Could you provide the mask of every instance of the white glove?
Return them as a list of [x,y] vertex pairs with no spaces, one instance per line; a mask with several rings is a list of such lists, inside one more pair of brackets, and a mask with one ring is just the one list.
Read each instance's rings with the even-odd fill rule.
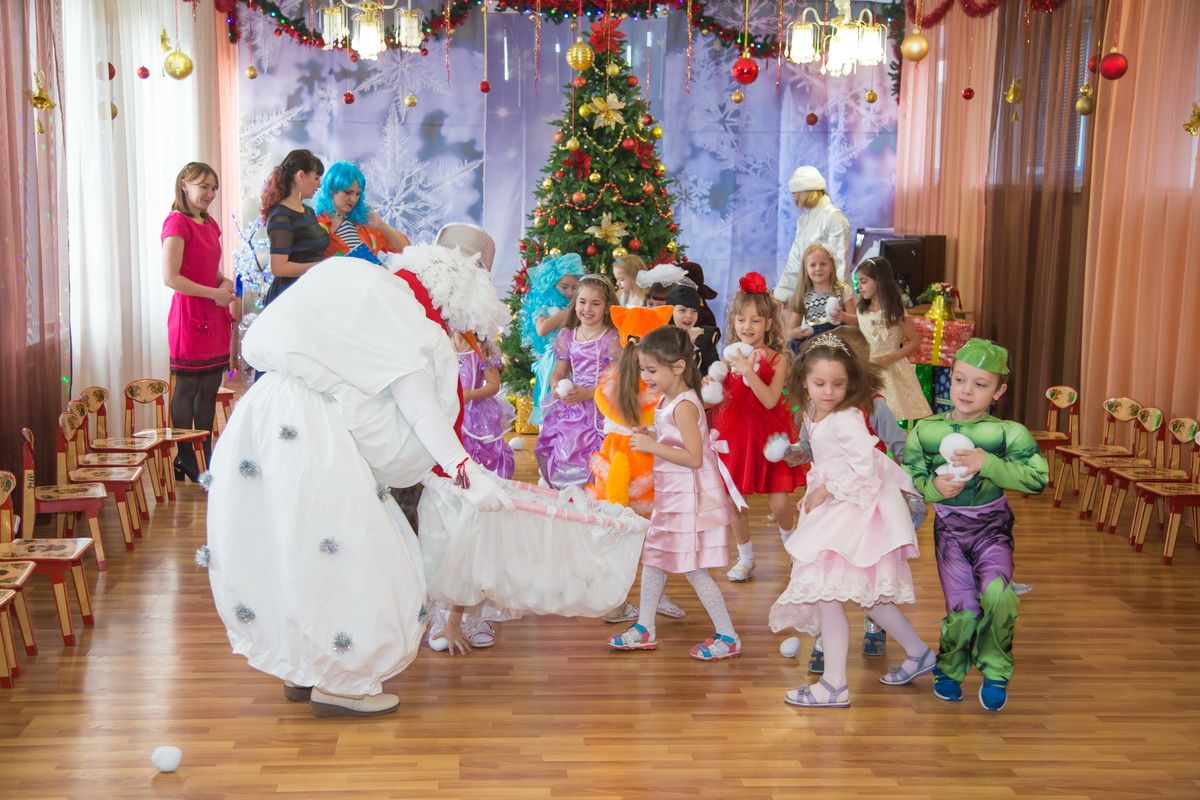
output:
[[465,471],[469,486],[464,491],[466,498],[477,510],[484,511],[514,510],[514,505],[511,497],[504,487],[500,485],[490,473],[475,462],[468,460],[465,465]]

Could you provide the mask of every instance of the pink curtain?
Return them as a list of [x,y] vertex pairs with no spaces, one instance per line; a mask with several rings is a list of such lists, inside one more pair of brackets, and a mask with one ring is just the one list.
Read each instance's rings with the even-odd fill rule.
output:
[[218,197],[219,223],[224,233],[225,257],[223,267],[225,274],[232,278],[235,274],[233,257],[237,250],[236,231],[232,225],[231,213],[240,212],[238,205],[240,194],[239,136],[239,101],[238,86],[240,76],[237,46],[229,42],[225,33],[226,15],[214,9],[213,57],[216,67],[216,106],[212,111],[217,123],[219,142],[219,161],[212,165],[218,170],[221,188]]
[[1093,180],[1088,211],[1084,297],[1082,372],[1083,426],[1087,438],[1098,439],[1101,422],[1099,405],[1104,398],[1122,394],[1161,408],[1169,416],[1200,416],[1200,370],[1195,349],[1200,340],[1200,170],[1197,139],[1181,128],[1194,102],[1200,100],[1200,4],[1194,0],[1160,0],[1154,3],[1127,2],[1110,6],[1103,51],[1110,47],[1114,25],[1119,25],[1119,49],[1129,58],[1129,72],[1116,82],[1100,79],[1096,101]]
[[[38,445],[39,482],[49,482],[53,474],[54,434],[58,415],[65,406],[70,375],[70,317],[66,293],[67,281],[64,166],[61,11],[60,0],[8,0],[0,4],[0,319],[0,468],[18,473],[21,467],[20,427],[31,427]],[[38,117],[28,99],[35,87],[35,74],[39,68],[45,72],[45,91],[59,106],[39,114],[46,133],[34,133]]]
[[[999,15],[993,14],[981,19],[970,18],[955,4],[940,25],[925,31],[930,43],[930,52],[922,62],[904,64],[898,126],[894,225],[899,232],[918,234],[943,234],[947,236],[947,279],[958,287],[966,309],[978,309],[983,259],[984,201],[994,103],[996,46]],[[964,99],[961,92],[969,86],[975,92],[972,100]],[[911,287],[918,292],[926,287]]]

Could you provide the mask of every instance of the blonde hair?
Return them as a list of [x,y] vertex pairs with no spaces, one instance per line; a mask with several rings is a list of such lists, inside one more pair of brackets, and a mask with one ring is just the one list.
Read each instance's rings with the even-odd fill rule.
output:
[[[216,182],[220,183],[214,168],[204,162],[188,162],[180,171],[176,179],[175,185],[174,200],[172,204],[172,210],[177,211],[189,216],[193,213],[187,199],[183,184],[197,181],[209,176]],[[199,211],[201,219],[207,219],[208,215],[206,211]]]
[[817,205],[826,192],[820,189],[812,189],[793,193],[798,207],[807,208],[811,209]]
[[804,250],[801,261],[801,270],[794,292],[788,303],[788,308],[802,318],[806,313],[805,301],[807,293],[813,289],[813,285],[807,271],[807,261],[809,256],[814,253],[824,253],[831,263],[831,295],[841,299],[844,292],[844,286],[838,278],[834,256],[823,244],[813,243]]
[[770,294],[740,291],[735,295],[727,313],[727,321],[726,340],[730,342],[739,342],[735,327],[735,318],[748,306],[752,306],[755,313],[768,321],[764,335],[763,346],[778,353],[784,350],[784,343],[782,335],[783,326],[779,306]]
[[619,274],[624,276],[631,282],[632,286],[623,299],[630,299],[643,300],[646,292],[636,281],[639,272],[648,269],[645,261],[639,256],[632,254],[628,254],[615,260],[613,264],[613,273],[615,278]]

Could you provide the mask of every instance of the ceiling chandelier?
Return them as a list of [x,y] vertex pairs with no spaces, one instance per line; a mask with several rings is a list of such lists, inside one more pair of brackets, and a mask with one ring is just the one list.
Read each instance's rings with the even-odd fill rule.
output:
[[[387,49],[384,12],[398,7],[399,0],[389,3],[376,0],[327,0],[327,4],[320,8],[318,14],[319,26],[326,50],[339,48],[348,37],[350,48],[354,50],[360,59],[374,60]],[[420,51],[424,38],[421,32],[421,19],[419,11],[414,11],[409,0],[408,7],[397,12],[396,23],[396,42],[404,52]],[[355,12],[352,20],[347,23],[347,10]]]
[[851,74],[860,66],[873,66],[883,63],[886,58],[887,26],[877,22],[870,10],[864,8],[857,18],[853,17],[850,0],[834,0],[836,16],[828,20],[821,20],[815,9],[806,6],[799,21],[791,23],[787,30],[785,57],[794,64],[805,64],[820,62],[822,74],[838,77]]

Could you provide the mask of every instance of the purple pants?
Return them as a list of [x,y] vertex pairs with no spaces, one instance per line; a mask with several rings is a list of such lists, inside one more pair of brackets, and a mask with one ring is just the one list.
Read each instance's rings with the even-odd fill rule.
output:
[[981,506],[956,507],[935,504],[934,539],[937,565],[948,614],[965,610],[971,611],[978,617],[982,611],[978,595],[997,577],[1002,577],[1007,585],[1011,580],[1013,572],[1013,532],[1014,517],[1006,497]]

